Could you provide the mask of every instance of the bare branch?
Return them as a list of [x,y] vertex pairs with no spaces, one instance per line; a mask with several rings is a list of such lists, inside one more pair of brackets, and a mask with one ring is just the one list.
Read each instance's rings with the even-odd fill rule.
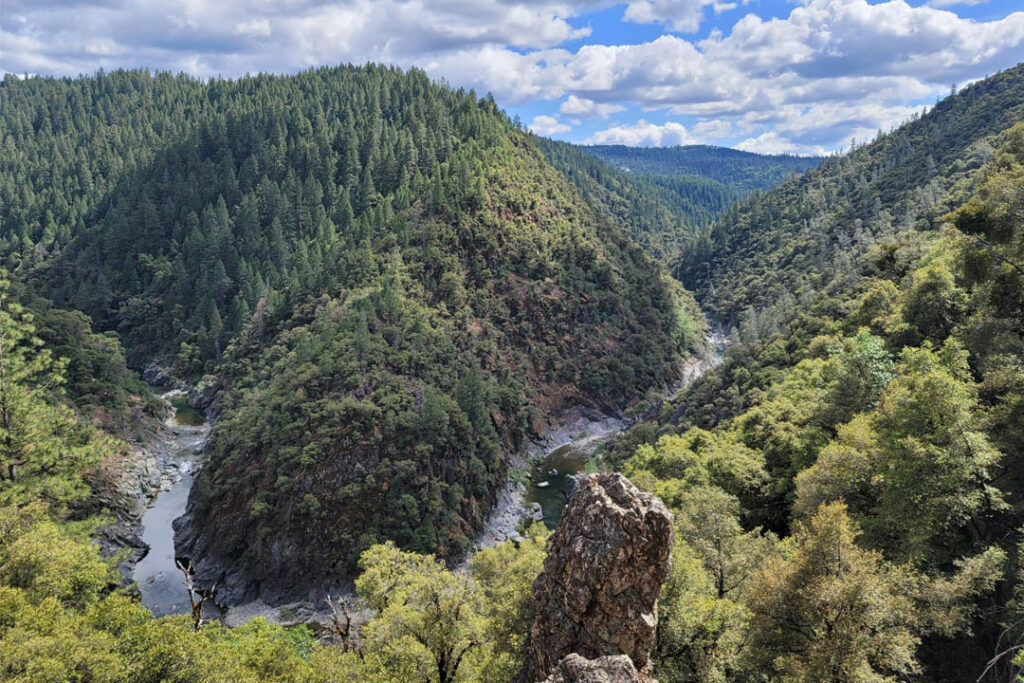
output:
[[203,607],[206,601],[214,597],[217,589],[217,583],[209,591],[201,591],[196,589],[193,582],[193,575],[194,571],[190,561],[187,567],[179,560],[176,560],[176,565],[183,574],[184,578],[184,582],[189,598],[191,606],[191,612],[195,631],[201,630],[204,624],[203,613]]

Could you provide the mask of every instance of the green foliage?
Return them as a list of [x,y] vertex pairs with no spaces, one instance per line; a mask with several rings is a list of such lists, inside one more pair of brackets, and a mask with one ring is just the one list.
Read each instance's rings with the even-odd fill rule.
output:
[[727,435],[721,435],[693,429],[680,436],[664,436],[654,446],[644,445],[638,448],[635,455],[623,465],[623,471],[638,485],[651,490],[671,507],[677,507],[692,488],[703,486],[718,486],[735,495],[758,491],[767,481],[760,455]]
[[513,680],[521,667],[526,641],[533,619],[532,584],[543,568],[546,541],[550,533],[545,524],[537,522],[526,529],[523,540],[515,544],[508,542],[477,552],[470,562],[470,574],[482,593],[483,606],[482,611],[488,622],[484,637],[491,650],[489,659],[481,670],[481,679],[490,681]]
[[[698,605],[715,573],[707,550],[730,546],[707,529],[727,530],[732,542],[765,528],[785,538],[759,579],[716,599],[734,599],[746,611],[714,634],[740,629],[747,644],[738,657],[723,655],[737,677],[764,675],[801,680],[873,680],[879,677],[919,675],[933,681],[977,678],[996,651],[995,671],[1004,672],[1023,635],[1013,617],[1019,611],[1009,585],[998,582],[1005,556],[1018,543],[1024,512],[1018,494],[1024,484],[1024,326],[1024,211],[1024,124],[1000,133],[1022,101],[1019,67],[980,83],[892,133],[744,205],[716,227],[719,239],[709,272],[716,280],[701,291],[703,302],[739,324],[722,364],[612,446],[609,457],[682,511],[700,486],[722,486],[740,502],[710,488],[699,505],[716,524],[699,527],[683,520],[689,577],[696,559],[709,576],[690,578],[689,604]],[[662,465],[661,445],[690,440],[740,444],[763,469],[762,485],[745,491],[708,478],[700,460],[688,454],[676,469]],[[828,555],[813,538],[821,511],[829,511],[830,539],[851,551],[850,585],[807,570]],[[832,613],[874,615],[883,621],[873,624],[820,621]],[[862,637],[889,633],[882,650]],[[804,616],[790,612],[806,599]]]
[[322,656],[307,634],[290,632],[259,619],[233,630],[214,625],[195,633],[189,618],[183,615],[155,620],[150,613],[132,600],[111,590],[116,574],[106,560],[100,559],[96,545],[73,537],[66,528],[51,520],[41,504],[20,508],[5,506],[0,512],[0,676],[4,680],[37,683],[72,681],[149,682],[223,681],[253,683],[260,681],[295,682],[312,680],[314,672],[309,663],[311,653]]
[[730,149],[702,146],[663,148],[634,148],[619,146],[576,146],[538,137],[538,143],[548,161],[580,189],[585,197],[630,225],[633,239],[656,257],[666,262],[674,260],[687,240],[699,229],[722,215],[731,204],[755,191],[766,189],[793,174],[817,165],[821,159],[786,156],[765,156]]
[[883,396],[875,420],[882,448],[882,470],[886,473],[880,520],[882,524],[902,528],[898,535],[910,548],[920,554],[935,535],[950,527],[965,524],[978,512],[990,511],[1000,505],[1000,493],[990,486],[991,470],[1001,456],[982,431],[973,387],[967,378],[966,360],[958,357],[953,367],[947,366],[929,349],[906,349],[901,360],[902,371]]
[[367,655],[364,659],[365,675],[372,680],[425,680],[440,683],[467,680],[511,681],[522,666],[523,649],[533,616],[530,600],[530,587],[542,567],[547,532],[541,523],[530,528],[522,544],[504,543],[475,555],[468,573],[453,573],[432,557],[400,551],[393,544],[375,545],[363,553],[359,562],[363,572],[356,581],[357,592],[377,613],[362,630]]
[[857,528],[846,516],[843,504],[822,507],[807,525],[799,525],[781,554],[767,563],[753,580],[746,603],[752,614],[751,653],[755,666],[773,679],[795,681],[881,681],[890,676],[907,676],[917,671],[914,653],[919,637],[914,628],[915,615],[913,601],[907,594],[907,585],[913,580],[906,569],[885,563],[878,553],[861,549],[855,543]]
[[822,449],[815,464],[797,475],[797,513],[812,513],[822,501],[845,499],[861,517],[874,544],[902,557],[928,558],[938,537],[1001,507],[1001,493],[991,485],[991,472],[1000,456],[980,428],[980,412],[963,358],[952,343],[943,353],[956,364],[952,367],[945,365],[939,355],[927,348],[906,348],[893,380],[882,395],[876,409],[839,428],[838,438]]
[[[847,287],[857,257],[874,245],[907,231],[939,227],[944,214],[957,203],[945,204],[947,193],[960,180],[990,161],[993,147],[982,139],[1002,132],[1021,117],[1024,67],[1018,66],[967,87],[941,101],[927,113],[894,130],[829,161],[772,191],[752,198],[730,209],[716,224],[694,237],[684,250],[675,272],[681,281],[696,294],[705,311],[726,326],[741,324],[749,338],[777,333],[796,308],[806,307],[815,294]],[[923,315],[936,317],[939,312],[921,308]],[[921,283],[927,289],[941,282]]]
[[673,551],[673,563],[659,600],[659,618],[657,642],[653,656],[657,673],[661,679],[675,681],[705,681],[709,683],[722,683],[736,679],[750,616],[746,608],[739,602],[717,595],[712,574],[683,539],[678,538]]
[[90,493],[83,476],[106,455],[116,450],[116,444],[95,429],[79,421],[71,409],[50,399],[64,382],[64,361],[53,361],[50,351],[35,333],[31,315],[8,297],[6,280],[0,280],[0,504],[43,501],[55,511],[64,511],[69,505],[82,502]]
[[[55,358],[65,359],[63,390],[78,410],[87,414],[100,413],[100,417],[122,415],[134,397],[144,392],[141,380],[126,368],[124,355],[116,334],[93,334],[89,318],[81,312],[50,308],[36,313],[33,321],[37,334]],[[120,422],[127,423],[127,415]]]
[[762,534],[760,529],[745,531],[740,523],[741,506],[736,498],[716,487],[700,487],[688,492],[676,509],[676,528],[678,536],[700,557],[710,578],[715,598],[736,597],[752,574],[771,553],[776,540],[773,534]]
[[634,173],[666,177],[701,178],[719,183],[740,194],[769,189],[791,175],[803,172],[818,165],[822,158],[787,155],[764,155],[728,148],[700,145],[665,147],[630,147],[622,145],[593,145],[584,147],[587,152],[613,166]]
[[445,683],[466,679],[463,663],[485,645],[482,641],[486,626],[481,614],[480,594],[470,585],[468,576],[452,574],[433,558],[400,551],[391,544],[370,547],[359,560],[364,573],[356,581],[357,592],[379,613],[362,629],[366,644],[386,666],[385,670],[392,675],[402,672],[407,681],[416,678]]
[[840,503],[822,505],[808,522],[798,524],[792,537],[782,544],[780,553],[767,561],[751,580],[744,603],[752,614],[748,666],[779,680],[808,681],[879,681],[913,674],[921,669],[914,652],[922,636],[935,632],[948,636],[965,631],[976,611],[973,602],[979,594],[990,592],[1001,577],[1006,554],[995,547],[957,563],[954,575],[932,579],[917,572],[910,564],[898,565],[886,561],[879,552],[861,548],[855,541],[860,531]]
[[0,679],[38,683],[66,681],[139,682],[340,682],[511,680],[521,666],[522,648],[530,622],[529,587],[542,565],[547,532],[541,524],[531,529],[520,547],[508,542],[476,556],[471,575],[452,573],[432,557],[398,551],[393,545],[376,545],[363,555],[357,589],[376,613],[361,630],[359,651],[320,645],[306,626],[285,629],[258,618],[231,630],[213,622],[197,632],[185,614],[157,619],[131,599],[113,590],[116,575],[110,563],[100,558],[96,546],[71,534],[67,526],[52,521],[43,505],[0,508],[0,643]]

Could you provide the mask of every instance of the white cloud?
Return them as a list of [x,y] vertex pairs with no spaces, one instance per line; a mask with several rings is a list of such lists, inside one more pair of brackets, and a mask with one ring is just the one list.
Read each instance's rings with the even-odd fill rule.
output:
[[641,119],[634,124],[613,126],[604,130],[596,132],[586,140],[586,144],[620,144],[630,146],[651,147],[695,144],[700,142],[691,135],[683,125],[676,122],[668,122],[661,125],[649,123]]
[[[702,125],[725,122],[751,135],[746,144],[770,145],[783,151],[812,152],[848,144],[853,135],[862,140],[905,119],[914,110],[908,104],[948,92],[949,82],[970,80],[1024,60],[1024,12],[1016,12],[998,21],[978,22],[928,7],[912,7],[900,0],[871,5],[864,0],[807,0],[784,19],[763,20],[751,13],[739,21],[728,35],[716,34],[696,44],[671,35],[640,45],[592,45],[543,70],[548,89],[573,93],[596,103],[631,102],[647,109],[667,109],[675,114],[700,117],[692,132]],[[778,132],[773,138],[760,136],[769,129]]]
[[236,23],[236,33],[241,35],[265,37],[270,35],[270,23],[268,19],[255,19],[253,20],[244,21]]
[[864,0],[809,0],[794,9],[788,18],[763,20],[751,13],[738,21],[729,36],[704,40],[698,45],[707,57],[716,60],[723,59],[752,77],[767,78],[779,73],[791,73],[804,78],[821,78],[841,76],[909,76],[923,80],[942,79],[963,70],[976,71],[995,57],[1003,68],[1019,60],[1007,63],[1007,58],[1024,57],[1024,12],[1014,13],[999,21],[979,22],[959,17],[955,13],[928,7],[912,7],[902,0],[894,0],[873,5]]
[[825,155],[826,149],[821,146],[798,145],[780,136],[774,131],[768,131],[756,137],[747,139],[735,145],[735,149],[762,154],[788,154],[811,155]]
[[624,20],[640,23],[665,23],[672,31],[690,33],[697,31],[703,18],[705,6],[716,4],[713,0],[637,0],[628,4],[623,16]]
[[529,127],[536,135],[547,136],[570,131],[572,127],[570,125],[562,123],[555,117],[547,115],[539,115],[534,118]]
[[944,7],[960,5],[969,6],[974,6],[983,4],[987,4],[990,0],[929,0],[928,5],[935,7]]
[[[342,0],[288,0],[280,3],[267,0],[185,0],[175,3],[149,0],[4,0],[0,20],[0,70],[18,72],[28,64],[44,64],[50,72],[73,75],[102,67],[139,66],[174,69],[185,63],[200,65],[201,75],[238,75],[255,71],[292,71],[316,64],[344,62],[383,61],[411,65],[463,51],[492,47],[541,50],[590,35],[590,27],[574,28],[567,20],[583,9],[608,5],[607,0]],[[82,49],[88,37],[110,39],[119,45],[116,59],[91,58]]]
[[703,140],[711,140],[727,138],[733,134],[733,126],[729,121],[721,120],[708,120],[699,122],[692,127],[692,134],[696,137]]
[[[910,104],[947,93],[951,81],[962,83],[1024,61],[1024,11],[982,23],[933,6],[912,6],[903,0],[802,0],[786,17],[763,19],[752,13],[696,42],[669,33],[647,43],[565,46],[591,35],[585,13],[615,6],[615,0],[181,0],[0,0],[0,71],[69,75],[119,67],[145,67],[229,76],[258,71],[289,72],[324,63],[377,61],[425,68],[430,75],[482,92],[492,91],[503,106],[550,101],[549,125],[567,126],[556,114],[571,120],[612,116],[632,107],[697,118],[686,134],[697,139],[745,138],[743,143],[831,149],[876,128],[887,128],[911,111]],[[623,20],[660,23],[672,31],[695,30],[709,11],[726,11],[735,3],[718,0],[624,0]],[[643,121],[613,127],[601,133],[630,139],[678,141],[679,130],[653,134]],[[932,0],[931,5],[950,5],[952,0]]]
[[616,104],[599,104],[587,99],[578,97],[570,94],[566,101],[561,104],[559,110],[563,114],[578,117],[589,117],[598,116],[602,118],[607,118],[610,114],[618,113],[625,110],[624,106]]

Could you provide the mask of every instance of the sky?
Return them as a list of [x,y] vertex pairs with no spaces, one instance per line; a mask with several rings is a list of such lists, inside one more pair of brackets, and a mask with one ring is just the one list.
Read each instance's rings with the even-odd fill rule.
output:
[[712,144],[765,153],[821,154],[841,150],[890,129],[959,86],[1024,61],[1024,0],[626,0],[259,0],[0,0],[0,73],[70,76],[120,68],[183,71],[202,77],[229,77],[259,72],[290,73],[325,64],[377,62],[422,68],[432,77],[494,96],[501,107],[539,134],[579,143],[653,146]]

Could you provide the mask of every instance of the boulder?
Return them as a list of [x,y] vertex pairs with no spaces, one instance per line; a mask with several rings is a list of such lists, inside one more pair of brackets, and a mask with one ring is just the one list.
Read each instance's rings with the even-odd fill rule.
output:
[[543,509],[540,503],[534,502],[526,510],[524,517],[528,522],[538,522],[543,521]]
[[587,660],[626,654],[637,670],[645,666],[654,643],[657,620],[657,600],[669,570],[673,535],[673,516],[660,500],[634,487],[622,474],[602,473],[579,478],[579,484],[555,532],[551,535],[543,570],[532,587],[534,618],[527,645],[526,663],[519,679],[523,683],[541,681],[554,673],[562,659],[575,652]]
[[571,500],[575,492],[579,485],[580,475],[569,474],[564,478],[563,489],[563,494],[567,501]]
[[198,385],[188,390],[186,397],[187,404],[195,410],[205,411],[215,402],[219,388],[215,381],[208,382],[205,377]]
[[183,389],[187,387],[185,383],[177,379],[170,370],[160,365],[154,361],[145,366],[142,372],[143,380],[149,384],[155,386],[165,387],[171,389]]

